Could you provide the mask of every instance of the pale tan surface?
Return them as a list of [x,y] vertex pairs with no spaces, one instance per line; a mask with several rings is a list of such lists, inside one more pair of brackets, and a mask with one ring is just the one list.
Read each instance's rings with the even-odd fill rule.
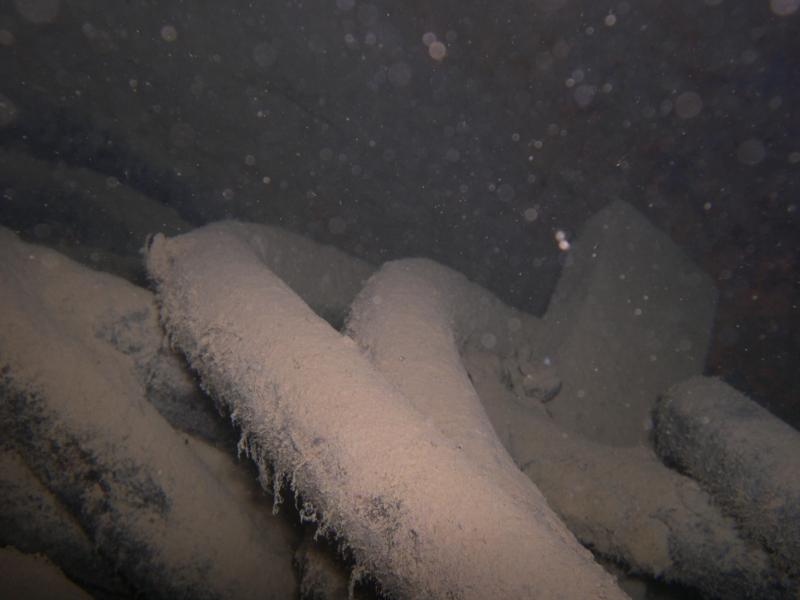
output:
[[464,350],[464,364],[500,439],[523,470],[539,487],[552,507],[581,541],[605,557],[621,561],[633,571],[699,588],[711,596],[730,597],[781,598],[781,575],[763,548],[750,543],[742,536],[735,521],[721,512],[714,499],[693,480],[665,467],[649,447],[615,447],[596,443],[561,427],[547,413],[545,405],[523,406],[501,379],[502,366],[499,358],[471,345]]
[[796,592],[800,597],[800,432],[780,420],[745,395],[718,378],[695,377],[671,388],[659,401],[656,413],[656,447],[660,455],[678,464],[714,496],[723,510],[735,517],[747,535],[769,548],[777,561],[797,582]]
[[22,554],[12,547],[0,548],[0,598],[7,600],[91,600],[91,596],[68,579],[64,575],[59,569],[44,556]]
[[[4,259],[0,264],[0,354],[3,358],[3,384],[7,400],[1,406],[4,418],[11,422],[14,440],[32,469],[55,494],[80,504],[78,519],[91,537],[138,588],[166,594],[239,598],[287,597],[296,589],[291,564],[290,535],[282,524],[271,521],[228,487],[225,477],[215,476],[185,437],[173,429],[147,400],[132,357],[116,350],[94,327],[96,319],[114,323],[149,293],[112,276],[93,272],[48,249],[22,243],[7,230],[0,230],[0,245]],[[155,312],[138,314],[140,320],[155,319]]]
[[536,498],[513,496],[497,489],[492,478],[482,474],[458,445],[449,440],[361,355],[353,342],[329,327],[260,261],[247,242],[214,227],[169,240],[157,235],[148,252],[148,267],[158,284],[163,318],[175,344],[183,350],[212,393],[226,404],[244,431],[243,446],[262,468],[272,459],[321,518],[323,527],[333,529],[345,537],[357,560],[398,597],[454,598],[625,598],[613,579],[592,563],[588,552],[575,546],[571,535]]

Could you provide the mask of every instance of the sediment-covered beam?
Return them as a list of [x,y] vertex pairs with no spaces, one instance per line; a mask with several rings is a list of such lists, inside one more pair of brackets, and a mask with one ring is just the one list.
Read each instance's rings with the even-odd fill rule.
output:
[[[99,552],[136,591],[153,598],[285,598],[295,590],[287,535],[281,525],[270,526],[250,503],[230,492],[211,472],[207,463],[193,449],[193,442],[172,428],[147,400],[133,357],[118,351],[107,339],[97,336],[91,324],[75,315],[91,313],[91,299],[78,291],[83,284],[105,303],[119,279],[87,270],[53,251],[23,243],[7,230],[0,230],[0,385],[0,420],[4,442],[14,447],[35,474],[75,518]],[[64,283],[71,280],[75,294],[56,295],[70,287]]]
[[172,239],[156,236],[148,251],[148,269],[158,285],[163,319],[175,345],[183,350],[213,396],[226,405],[243,431],[242,446],[266,473],[270,464],[287,477],[304,502],[304,515],[343,536],[361,567],[372,573],[395,597],[462,598],[624,598],[624,594],[555,517],[537,495],[513,494],[500,488],[457,443],[446,436],[374,368],[353,341],[332,329],[268,268],[248,240],[219,225]]
[[529,399],[519,397],[504,384],[502,362],[479,348],[468,347],[464,354],[465,365],[499,437],[522,469],[537,485],[555,511],[582,542],[602,555],[625,564],[634,572],[697,588],[712,598],[784,598],[798,587],[762,547],[743,538],[736,521],[722,513],[713,498],[692,479],[664,466],[650,449],[643,447],[620,448],[593,442],[560,427],[549,415],[543,405],[531,404]]
[[701,483],[727,513],[735,517],[747,534],[770,550],[785,570],[800,581],[800,433],[721,380],[707,377],[695,377],[673,387],[659,399],[655,413],[655,439],[657,452],[667,461],[676,465]]

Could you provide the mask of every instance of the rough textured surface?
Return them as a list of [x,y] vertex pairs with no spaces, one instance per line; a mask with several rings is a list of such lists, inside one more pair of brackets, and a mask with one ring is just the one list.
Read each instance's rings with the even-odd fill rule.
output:
[[484,477],[457,445],[440,434],[398,391],[376,372],[352,341],[330,328],[267,268],[246,241],[217,227],[167,240],[157,235],[148,251],[148,268],[158,284],[163,318],[175,344],[182,349],[213,395],[227,406],[244,431],[242,445],[266,473],[269,461],[274,461],[278,473],[286,473],[294,491],[302,495],[306,519],[321,518],[323,528],[331,528],[345,537],[357,561],[397,597],[464,598],[499,598],[624,597],[611,578],[595,565],[587,551],[576,547],[573,538],[540,502],[497,490],[492,479]]
[[305,537],[295,553],[294,560],[299,572],[301,600],[341,600],[348,597],[351,579],[346,569],[329,554],[323,550],[310,533]]
[[[544,500],[516,466],[498,439],[478,396],[472,386],[462,365],[459,349],[472,336],[476,345],[508,350],[530,336],[530,327],[523,328],[522,315],[499,302],[496,298],[455,271],[426,259],[408,259],[385,264],[369,281],[355,302],[347,326],[347,333],[356,340],[377,370],[406,397],[414,408],[432,422],[442,434],[456,444],[482,473],[512,494],[527,494],[544,504]],[[525,316],[527,322],[535,327],[537,321]]]
[[624,563],[631,571],[698,588],[712,598],[785,598],[790,586],[762,548],[743,539],[735,522],[722,514],[709,495],[691,479],[664,467],[651,450],[643,447],[612,447],[597,443],[561,428],[547,413],[543,406],[523,406],[503,381],[503,368],[501,360],[474,346],[465,349],[464,364],[500,438],[520,467],[537,485],[553,508],[581,541],[601,555]]
[[[136,372],[136,361],[96,334],[91,321],[85,322],[79,316],[85,313],[107,318],[99,309],[117,292],[123,310],[127,306],[117,278],[84,269],[52,251],[23,244],[4,229],[0,234],[4,260],[0,265],[0,404],[4,438],[10,440],[42,483],[67,507],[101,553],[127,581],[149,597],[240,598],[284,598],[296,589],[290,566],[289,536],[284,528],[228,490],[224,481],[214,476],[189,439],[174,430],[145,398],[145,390]],[[97,306],[79,292],[83,284],[101,299]],[[63,293],[72,275],[73,297]],[[55,310],[47,303],[56,302],[61,310]]]
[[550,357],[564,383],[560,393],[548,407],[558,423],[593,440],[614,445],[634,445],[646,441],[650,427],[650,413],[658,394],[671,385],[688,377],[702,373],[709,343],[717,294],[713,282],[689,260],[679,248],[627,203],[616,201],[592,216],[584,227],[569,253],[563,272],[544,318],[542,335],[537,341],[539,358]]
[[[719,379],[696,377],[675,386],[659,400],[655,416],[655,440],[658,453],[665,459],[687,472],[709,490],[721,507],[736,518],[745,532],[771,550],[782,567],[800,581],[800,433],[776,418],[742,394]],[[796,594],[800,595],[800,582]]]
[[113,574],[109,563],[100,556],[89,538],[76,519],[56,497],[42,484],[15,450],[8,448],[0,451],[0,546],[11,546],[27,554],[42,554],[58,565],[63,572],[99,599],[125,597],[131,593],[131,588]]
[[375,269],[372,265],[330,246],[317,243],[306,237],[292,233],[282,228],[259,224],[225,221],[206,226],[208,230],[218,229],[232,233],[246,242],[258,258],[308,304],[314,312],[337,327],[343,322],[352,302]]
[[148,399],[174,427],[219,443],[231,443],[230,431],[221,422],[211,400],[200,394],[181,358],[165,344],[164,334],[158,322],[158,310],[152,293],[116,277],[80,266],[61,254],[39,246],[22,243],[8,230],[0,228],[0,247],[10,262],[6,267],[5,275],[17,277],[18,284],[37,294],[37,301],[44,314],[57,316],[60,323],[79,337],[85,337],[107,351],[128,357],[132,362],[131,372],[143,388]]

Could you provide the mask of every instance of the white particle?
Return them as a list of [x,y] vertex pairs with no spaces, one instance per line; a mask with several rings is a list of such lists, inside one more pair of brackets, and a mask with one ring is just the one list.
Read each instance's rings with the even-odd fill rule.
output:
[[529,222],[533,222],[537,220],[539,214],[537,208],[531,207],[524,210],[523,213],[524,218]]
[[445,58],[447,51],[446,46],[442,42],[438,41],[433,41],[428,48],[428,53],[434,60],[441,61]]
[[596,87],[588,84],[581,84],[574,90],[573,96],[576,103],[581,108],[587,108],[592,102],[596,93]]
[[435,33],[429,31],[423,34],[422,39],[423,44],[427,47],[431,47],[429,46],[438,39]]
[[167,42],[175,42],[178,36],[176,28],[172,25],[167,24],[161,27],[160,31],[160,35],[163,40]]
[[569,250],[571,246],[569,242],[566,238],[566,233],[562,230],[557,230],[554,236],[557,242],[557,245],[560,250],[565,251]]

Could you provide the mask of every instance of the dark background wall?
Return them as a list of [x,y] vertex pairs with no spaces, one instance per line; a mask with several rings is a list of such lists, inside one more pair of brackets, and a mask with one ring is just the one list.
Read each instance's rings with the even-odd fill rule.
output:
[[[85,0],[19,0],[0,2],[0,139],[3,151],[38,157],[54,168],[85,166],[105,176],[110,190],[125,184],[172,208],[193,225],[226,217],[275,223],[377,263],[403,256],[428,256],[456,268],[516,306],[541,314],[546,306],[563,258],[554,238],[558,230],[572,238],[587,217],[615,197],[630,201],[716,279],[721,295],[708,371],[724,377],[797,427],[800,423],[796,364],[799,353],[798,217],[800,158],[800,14],[796,0],[649,0],[600,3],[588,0],[394,2],[350,0],[303,2],[100,2]],[[83,223],[63,224],[56,199],[19,188],[14,159],[0,167],[0,221],[46,243],[57,235],[79,245],[91,233]]]

